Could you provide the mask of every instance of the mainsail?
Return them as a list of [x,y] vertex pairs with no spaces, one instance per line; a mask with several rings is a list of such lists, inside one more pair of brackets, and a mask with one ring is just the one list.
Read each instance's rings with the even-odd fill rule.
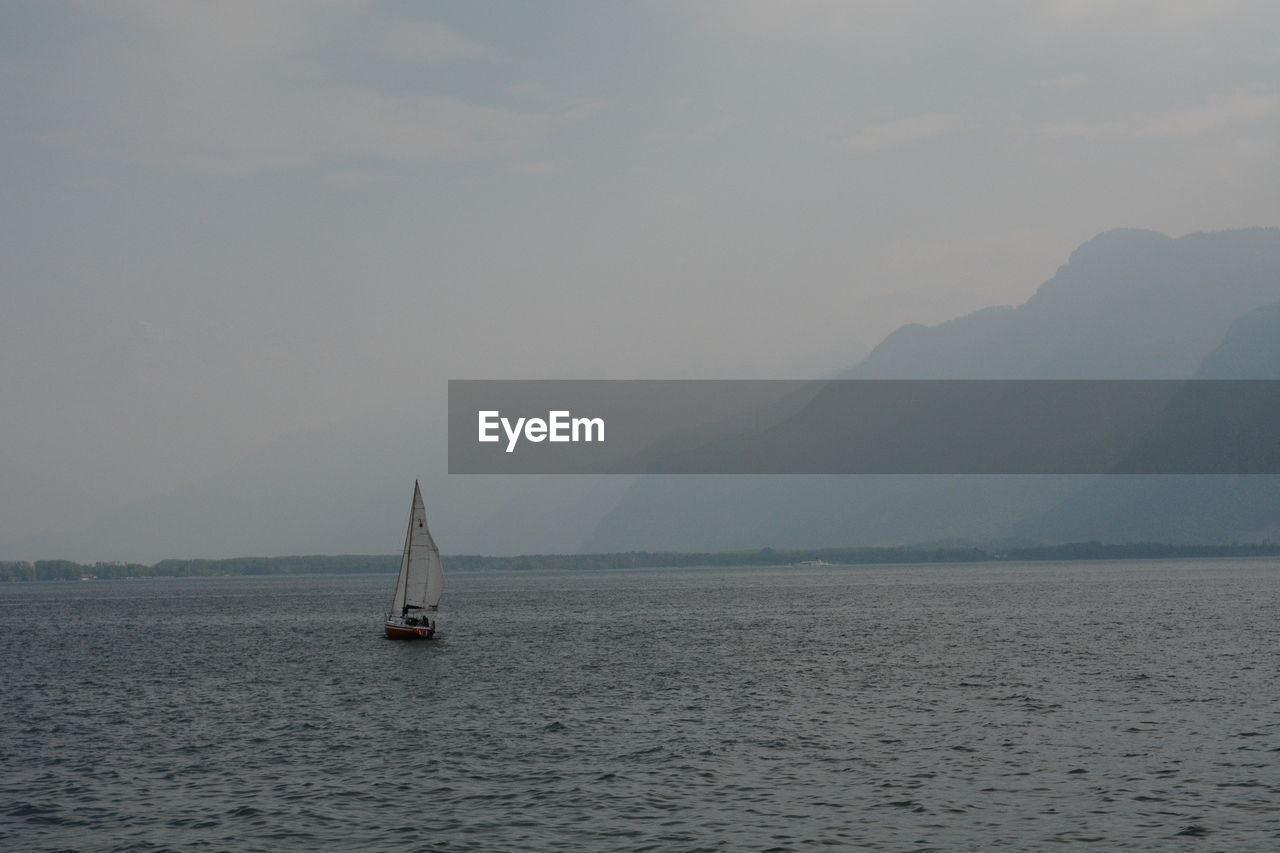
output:
[[415,480],[415,489],[405,544],[391,615],[396,616],[405,614],[406,610],[435,610],[443,593],[444,579],[442,564],[438,549],[427,527],[425,509],[419,485]]

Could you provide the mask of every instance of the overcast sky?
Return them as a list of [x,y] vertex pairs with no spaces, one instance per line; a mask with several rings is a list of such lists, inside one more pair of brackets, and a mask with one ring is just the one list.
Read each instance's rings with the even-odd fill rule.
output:
[[1280,223],[1280,3],[1222,0],[1038,0],[970,3],[857,0],[618,2],[55,2],[0,4],[0,512],[0,539],[100,515],[105,506],[197,482],[295,430],[378,415],[406,397],[442,394],[447,378],[819,378],[847,368],[898,324],[939,322],[991,304],[1019,304],[1085,239],[1116,225],[1171,233]]

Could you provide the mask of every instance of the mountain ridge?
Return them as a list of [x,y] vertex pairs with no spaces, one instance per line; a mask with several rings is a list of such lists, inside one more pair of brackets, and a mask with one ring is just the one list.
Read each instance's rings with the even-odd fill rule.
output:
[[[842,379],[1183,379],[1197,374],[1205,357],[1221,347],[1234,322],[1252,310],[1280,299],[1280,228],[1255,228],[1171,237],[1151,231],[1120,229],[1104,232],[1085,242],[1023,305],[990,307],[934,326],[900,326]],[[637,483],[601,522],[583,550],[612,550],[647,545],[680,549],[778,546],[894,545],[942,539],[986,541],[1019,535],[1022,520],[1053,514],[1090,483],[1091,477],[895,477],[846,478],[766,477],[649,479]],[[1096,538],[1090,529],[1073,528],[1073,540]],[[653,540],[661,531],[681,531],[683,535]]]

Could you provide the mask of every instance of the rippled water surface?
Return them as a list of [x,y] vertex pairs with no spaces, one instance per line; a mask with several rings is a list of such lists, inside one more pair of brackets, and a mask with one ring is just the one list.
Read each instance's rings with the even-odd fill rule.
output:
[[1065,849],[1280,850],[1280,564],[1273,560],[450,574],[440,641],[385,641],[379,627],[393,577],[246,578],[5,585],[1,587],[0,848],[19,850],[303,849],[468,850]]

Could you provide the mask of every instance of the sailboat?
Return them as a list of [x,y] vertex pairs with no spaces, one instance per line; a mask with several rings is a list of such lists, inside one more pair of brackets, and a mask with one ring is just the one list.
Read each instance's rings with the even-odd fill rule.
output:
[[439,552],[427,526],[424,505],[419,484],[415,481],[414,494],[401,564],[391,608],[385,617],[384,628],[387,637],[394,639],[429,639],[436,633],[436,622],[426,614],[436,612],[444,584],[443,568]]

